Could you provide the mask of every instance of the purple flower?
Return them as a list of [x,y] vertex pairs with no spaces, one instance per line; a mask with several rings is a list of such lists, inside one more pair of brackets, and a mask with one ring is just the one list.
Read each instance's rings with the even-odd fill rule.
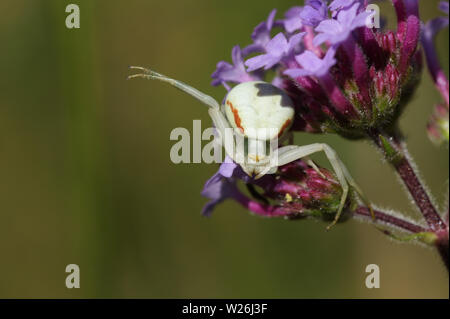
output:
[[285,29],[288,33],[292,33],[296,31],[301,29],[303,25],[302,21],[301,16],[300,16],[303,9],[302,7],[297,6],[289,9],[285,14],[285,19],[283,20],[283,24]]
[[442,29],[448,26],[449,22],[449,18],[447,17],[438,17],[427,22],[422,31],[422,37],[431,40],[433,40],[436,34]]
[[265,70],[269,69],[283,60],[284,58],[291,57],[295,51],[298,47],[305,33],[299,33],[292,36],[288,41],[283,33],[279,33],[271,40],[266,44],[265,49],[266,53],[252,58],[246,61],[245,64],[248,68],[248,72],[250,72],[258,69],[264,67]]
[[327,2],[324,0],[308,0],[305,6],[300,14],[303,24],[315,27],[317,25],[328,17]]
[[[442,29],[448,26],[449,22],[449,17],[437,17],[427,22],[422,28],[421,41],[424,48],[427,60],[428,65],[433,76],[435,78],[440,69],[439,62],[435,49],[434,44],[434,40],[437,33]],[[441,1],[439,5],[440,10],[448,15],[449,11],[449,6],[448,2]]]
[[248,74],[245,69],[242,53],[240,46],[235,46],[232,50],[232,58],[233,64],[224,61],[220,61],[217,65],[216,70],[212,75],[213,80],[211,85],[216,86],[222,84],[228,89],[226,82],[240,83],[248,81],[252,81],[256,79]]
[[264,189],[268,190],[272,189],[275,179],[273,175],[266,175],[257,180],[254,179],[245,174],[241,167],[235,163],[227,156],[217,172],[206,182],[202,191],[201,195],[210,199],[210,201],[202,208],[202,214],[205,216],[210,216],[216,206],[225,200],[230,198],[236,201],[254,213],[261,216],[270,217],[284,216],[290,214],[290,213],[279,207],[260,203],[249,198],[240,191],[237,186],[237,181],[242,181],[247,184],[251,184],[256,185]]
[[323,59],[321,59],[312,52],[311,51],[307,51],[295,57],[296,61],[303,67],[301,68],[293,69],[289,69],[283,72],[287,75],[293,78],[301,77],[306,76],[312,76],[321,77],[328,73],[329,69],[336,63],[335,57],[334,59],[335,52],[334,48],[330,48]]
[[449,14],[449,2],[443,1],[442,0],[439,4],[439,8],[442,12],[447,14],[448,16]]
[[368,17],[375,13],[373,12],[363,12],[356,14],[360,3],[356,3],[351,7],[340,11],[337,16],[337,19],[328,19],[321,22],[315,29],[315,31],[320,32],[313,40],[313,45],[318,46],[327,41],[333,44],[337,44],[342,42],[346,40],[354,29],[361,27],[365,25]]
[[206,182],[202,191],[201,195],[210,199],[210,201],[203,207],[202,211],[202,215],[206,216],[210,216],[216,205],[228,198],[232,198],[239,194],[239,191],[236,185],[235,180],[233,180],[233,176],[240,176],[239,170],[241,170],[239,166],[233,162],[227,157],[225,161],[221,165],[217,173],[216,173]]
[[[442,29],[449,25],[449,17],[438,17],[429,21],[428,21],[422,30],[421,41],[425,54],[428,68],[435,85],[445,102],[445,105],[437,105],[428,125],[428,134],[431,140],[436,143],[448,142],[449,136],[448,131],[449,115],[449,82],[445,73],[440,64],[439,58],[434,45],[435,35]],[[448,2],[442,2],[438,5],[440,10],[448,14]]]
[[[307,0],[305,7],[293,7],[285,13],[284,19],[275,21],[275,10],[271,13],[266,21],[258,25],[252,36],[254,43],[243,50],[245,71],[242,66],[241,57],[237,74],[233,73],[241,82],[244,75],[266,80],[283,89],[295,102],[297,119],[291,130],[296,130],[319,133],[334,132],[346,137],[357,138],[367,138],[369,129],[374,128],[380,129],[394,124],[400,115],[399,106],[406,103],[417,86],[421,71],[421,57],[417,47],[420,31],[420,22],[417,9],[417,0],[392,0],[397,16],[397,30],[374,30],[364,27],[375,12],[365,12],[365,6],[370,0]],[[448,92],[448,81],[444,81],[444,76],[436,77],[442,92]],[[270,39],[270,31],[275,27],[281,27],[285,31]],[[245,58],[250,51],[260,55]],[[441,8],[445,11],[447,6],[441,3]]]
[[264,48],[266,44],[270,41],[271,37],[271,32],[274,25],[274,21],[277,10],[275,9],[270,12],[270,13],[266,21],[262,22],[256,26],[251,36],[253,43],[243,49],[243,54],[248,55],[257,52],[264,52]]

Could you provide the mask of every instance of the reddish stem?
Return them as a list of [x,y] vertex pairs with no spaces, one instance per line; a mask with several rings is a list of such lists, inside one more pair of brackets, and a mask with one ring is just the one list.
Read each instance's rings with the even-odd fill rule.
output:
[[[376,144],[383,152],[387,160],[391,163],[398,173],[410,194],[423,216],[429,226],[429,230],[437,235],[438,239],[435,244],[448,270],[449,268],[449,233],[448,224],[443,220],[434,206],[425,188],[422,184],[413,167],[410,161],[407,149],[398,134],[393,134],[388,136],[384,135],[384,141],[390,144],[387,146],[383,144],[382,135],[378,132],[372,132],[370,135]],[[392,149],[387,150],[388,147]]]
[[435,232],[440,229],[444,229],[447,227],[434,207],[427,193],[421,184],[411,165],[408,160],[403,160],[395,167],[399,175],[405,184],[408,190],[412,196],[416,204],[419,208],[424,218],[430,227],[431,230]]
[[[421,226],[394,216],[390,215],[387,213],[378,210],[374,210],[374,213],[377,220],[411,233],[417,233],[424,232],[427,230]],[[364,206],[361,206],[352,213],[357,216],[361,216],[371,218],[371,214],[368,208]]]
[[[431,231],[436,232],[439,230],[445,230],[447,226],[442,219],[435,208],[427,192],[421,182],[408,158],[408,153],[404,144],[400,140],[399,136],[384,136],[385,141],[389,142],[391,147],[395,150],[395,159],[387,158],[388,161],[393,165],[409,192],[430,228]],[[377,133],[373,133],[371,136],[375,143],[382,151],[385,156],[390,156],[386,154],[385,146],[380,138],[381,134]]]

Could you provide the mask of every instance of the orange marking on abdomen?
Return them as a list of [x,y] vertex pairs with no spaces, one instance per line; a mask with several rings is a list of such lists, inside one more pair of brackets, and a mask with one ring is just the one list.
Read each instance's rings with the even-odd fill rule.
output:
[[283,125],[278,135],[278,137],[282,136],[284,132],[285,129],[290,125],[291,121],[289,118]]
[[234,116],[234,119],[237,127],[240,129],[241,133],[244,133],[244,129],[241,124],[241,119],[239,115],[238,110],[234,108],[231,102],[227,100],[226,103],[230,108]]

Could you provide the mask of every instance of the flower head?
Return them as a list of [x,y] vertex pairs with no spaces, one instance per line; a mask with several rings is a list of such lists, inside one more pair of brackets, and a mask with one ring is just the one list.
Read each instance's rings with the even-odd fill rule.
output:
[[[273,200],[286,211],[291,213],[290,217],[314,217],[329,221],[334,219],[342,194],[342,188],[332,173],[322,168],[318,171],[301,160],[297,160],[279,168],[275,182],[267,189],[265,195]],[[352,194],[348,197],[345,213],[353,211],[356,207],[356,201]],[[345,218],[339,220],[342,222]]]
[[[290,130],[302,130],[310,132],[333,132],[349,138],[362,138],[369,137],[371,131],[392,129],[404,106],[416,88],[421,70],[421,54],[417,49],[420,36],[420,21],[418,15],[417,0],[394,0],[393,4],[397,14],[397,30],[369,29],[366,24],[374,13],[365,11],[366,0],[333,0],[328,7],[328,0],[308,0],[304,7],[294,7],[287,11],[283,20],[275,20],[275,11],[272,11],[267,20],[257,26],[251,37],[253,42],[242,51],[238,75],[232,78],[241,82],[246,80],[246,74],[274,84],[285,90],[296,104],[297,115]],[[270,38],[270,33],[274,27],[281,30],[275,37]],[[245,58],[251,53],[257,53],[261,55]],[[243,66],[248,67],[244,72]]]
[[[301,160],[295,161],[281,167],[275,175],[266,175],[257,181],[247,176],[238,165],[233,163],[228,159],[220,166],[219,171],[210,178],[205,184],[202,195],[210,199],[203,209],[202,214],[209,217],[216,205],[227,199],[233,199],[255,214],[266,217],[312,217],[327,220],[333,220],[339,205],[342,194],[342,187],[336,180],[335,176],[328,171],[322,168],[318,171]],[[252,199],[238,189],[239,182],[247,183],[252,191]],[[356,208],[356,202],[353,196],[348,196],[345,214]],[[258,194],[253,186],[258,186],[264,193]],[[271,199],[272,205],[267,201]]]

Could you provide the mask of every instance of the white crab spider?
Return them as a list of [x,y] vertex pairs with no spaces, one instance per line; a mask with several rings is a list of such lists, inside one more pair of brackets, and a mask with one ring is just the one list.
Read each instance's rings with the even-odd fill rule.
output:
[[[331,147],[323,143],[317,143],[300,146],[293,145],[278,147],[278,143],[272,143],[285,136],[294,118],[294,110],[293,103],[289,96],[280,89],[268,83],[259,81],[241,83],[230,90],[222,106],[213,98],[184,83],[142,67],[133,66],[129,68],[139,70],[144,73],[132,75],[127,78],[134,78],[139,77],[166,82],[187,93],[208,106],[208,112],[219,134],[219,139],[225,150],[226,154],[242,167],[248,175],[258,178],[266,174],[274,173],[278,167],[302,158],[306,158],[309,164],[321,174],[313,162],[307,158],[311,154],[323,151],[331,164],[343,191],[338,210],[333,221],[328,228],[337,223],[344,207],[349,191],[349,185],[353,187],[369,208],[374,220],[374,214],[371,207],[359,187],[349,173],[345,166]],[[246,142],[246,147],[239,148],[236,144],[242,144],[242,141]],[[265,145],[270,144],[268,152]],[[232,136],[228,138],[231,132]]]

